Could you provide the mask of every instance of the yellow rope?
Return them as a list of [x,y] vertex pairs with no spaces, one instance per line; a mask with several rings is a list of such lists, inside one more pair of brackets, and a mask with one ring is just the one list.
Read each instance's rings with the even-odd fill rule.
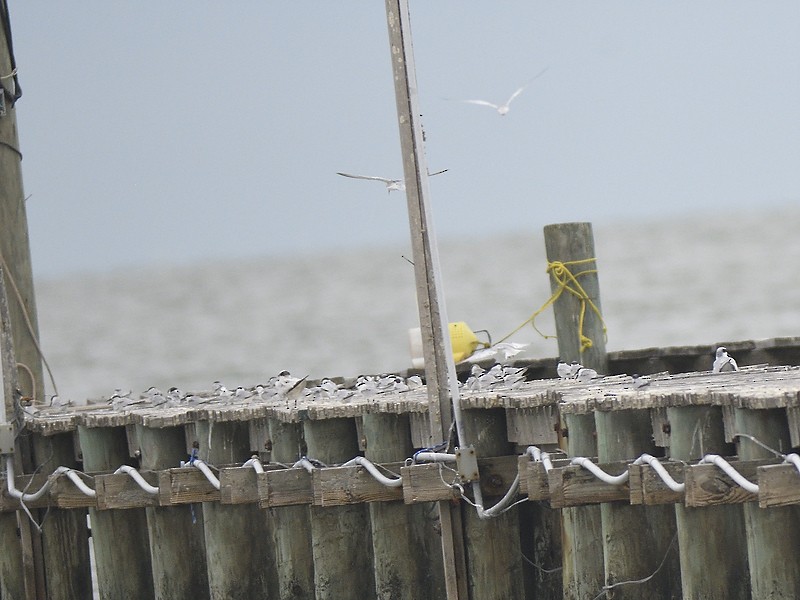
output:
[[547,272],[553,276],[558,284],[558,287],[544,304],[525,321],[499,341],[505,341],[529,323],[533,326],[536,331],[545,339],[554,339],[558,336],[544,334],[536,327],[535,319],[550,306],[555,303],[564,291],[571,293],[579,299],[581,303],[579,325],[580,353],[593,346],[593,341],[583,334],[583,328],[587,303],[601,321],[604,337],[607,332],[606,326],[599,309],[589,297],[576,278],[580,276],[593,273],[597,273],[597,269],[584,270],[573,274],[568,267],[595,262],[595,257],[581,260],[563,262],[559,261],[548,262]]

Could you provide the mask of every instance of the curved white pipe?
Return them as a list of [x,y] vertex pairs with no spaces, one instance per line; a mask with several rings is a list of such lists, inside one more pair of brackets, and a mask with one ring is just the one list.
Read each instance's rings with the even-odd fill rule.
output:
[[436,452],[417,452],[414,456],[414,461],[443,462],[456,462],[457,458],[455,454]]
[[137,470],[130,466],[126,465],[122,465],[113,473],[115,474],[126,473],[146,492],[152,495],[157,495],[159,492],[159,488],[151,485],[145,480]]
[[576,457],[572,459],[570,464],[574,465],[578,465],[588,470],[602,481],[614,485],[622,485],[629,479],[629,472],[626,470],[619,475],[615,476],[608,474],[593,463],[592,463],[590,459],[585,457]]
[[220,490],[220,481],[212,472],[205,462],[198,458],[194,458],[189,464],[199,469],[205,476],[215,489]]
[[760,491],[758,485],[751,482],[745,478],[731,465],[723,458],[721,456],[713,454],[708,454],[703,457],[700,463],[706,463],[715,465],[722,470],[741,487],[751,493],[756,494]]
[[264,473],[263,467],[260,461],[257,456],[253,456],[247,461],[243,465],[243,467],[247,467],[252,466],[257,473]]
[[681,493],[685,491],[685,483],[680,483],[674,480],[666,470],[657,458],[656,458],[646,453],[640,456],[633,464],[638,464],[647,463],[659,476],[670,489],[675,492]]
[[402,477],[392,478],[387,477],[377,469],[373,463],[364,457],[355,457],[341,466],[346,467],[356,465],[362,466],[379,482],[383,485],[389,487],[401,487],[403,482]]

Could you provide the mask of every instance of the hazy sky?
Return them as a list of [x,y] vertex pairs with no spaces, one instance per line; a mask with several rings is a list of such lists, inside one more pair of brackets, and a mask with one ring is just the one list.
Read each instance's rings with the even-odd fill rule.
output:
[[[388,194],[381,183],[342,178],[337,171],[401,178],[402,174],[384,2],[160,2],[9,0],[22,97],[16,106],[35,276],[49,276],[124,266],[317,251],[328,248],[407,242],[409,235],[404,194]],[[412,29],[429,169],[450,169],[430,182],[438,236],[467,238],[506,231],[540,232],[544,224],[561,221],[656,217],[663,212],[711,214],[761,203],[767,208],[800,201],[800,3],[794,0],[544,2],[536,0],[493,2],[411,1]],[[458,99],[503,100],[546,66],[548,70],[519,96],[506,117]]]

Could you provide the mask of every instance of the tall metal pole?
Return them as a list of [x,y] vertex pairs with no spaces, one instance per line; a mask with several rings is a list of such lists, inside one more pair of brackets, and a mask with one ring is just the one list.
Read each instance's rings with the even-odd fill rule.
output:
[[[438,252],[436,245],[430,208],[427,200],[429,193],[427,164],[425,158],[412,44],[408,0],[386,0],[386,7],[399,127],[415,272],[416,287],[424,356],[432,444],[448,440],[454,411],[459,411],[459,393],[444,302],[439,299],[441,281]],[[442,541],[447,599],[467,599],[466,569],[463,551],[463,534],[459,508],[440,501],[439,512],[442,528]],[[459,419],[455,419],[460,441],[464,442]]]

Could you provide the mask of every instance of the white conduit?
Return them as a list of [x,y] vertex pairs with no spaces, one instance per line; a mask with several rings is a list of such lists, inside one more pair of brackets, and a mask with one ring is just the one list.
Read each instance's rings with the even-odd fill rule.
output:
[[41,488],[36,493],[25,493],[16,489],[15,484],[15,474],[12,456],[6,456],[6,468],[8,492],[11,497],[22,500],[24,502],[31,502],[39,499],[46,493],[59,476],[65,475],[73,482],[80,492],[89,497],[96,497],[96,492],[86,485],[75,470],[64,466],[59,466],[48,478]]
[[629,472],[626,470],[619,475],[615,476],[608,474],[591,462],[590,458],[582,457],[576,457],[571,460],[570,464],[580,466],[588,470],[602,481],[614,485],[621,485],[628,481],[629,476]]
[[244,463],[242,467],[248,467],[252,466],[257,473],[264,473],[263,467],[258,457],[254,456]]
[[307,472],[312,473],[316,467],[305,457],[303,457],[292,466],[292,468],[296,468],[300,467],[304,468]]
[[529,456],[536,462],[540,462],[544,465],[545,472],[549,472],[553,467],[552,463],[549,456],[549,453],[542,451],[536,446],[529,446],[526,450],[525,454]]
[[457,459],[455,454],[436,452],[417,452],[414,456],[414,461],[416,462],[420,461],[437,462],[456,462]]
[[392,478],[387,477],[376,468],[374,464],[364,457],[355,457],[341,466],[343,467],[347,467],[355,465],[363,466],[375,479],[383,485],[389,487],[401,487],[403,482],[402,477]]
[[756,495],[759,491],[758,484],[754,484],[745,478],[734,469],[725,459],[718,455],[712,454],[708,454],[703,457],[700,463],[714,464],[726,473],[732,479],[745,490]]
[[634,463],[635,464],[647,463],[660,477],[664,482],[672,491],[680,493],[685,492],[685,484],[676,482],[666,470],[657,458],[645,453],[640,456]]
[[216,490],[220,490],[220,481],[212,472],[205,462],[198,458],[195,458],[188,464],[197,468],[201,471]]
[[800,455],[795,453],[791,453],[784,457],[784,462],[792,464],[796,467],[800,474]]
[[126,465],[122,465],[113,473],[115,474],[126,473],[146,492],[152,495],[157,495],[159,492],[159,488],[151,485],[145,480],[137,470],[130,466]]

